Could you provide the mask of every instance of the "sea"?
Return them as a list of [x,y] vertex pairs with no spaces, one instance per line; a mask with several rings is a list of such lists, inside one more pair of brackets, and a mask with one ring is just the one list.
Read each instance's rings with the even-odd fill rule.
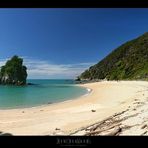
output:
[[0,85],[0,109],[11,109],[20,108],[33,107],[42,105],[49,104],[66,101],[67,100],[71,100],[83,95],[86,95],[88,92],[89,91],[85,88],[77,86],[74,80],[70,79],[28,79],[27,82],[32,84],[34,85],[18,86],[4,85]]

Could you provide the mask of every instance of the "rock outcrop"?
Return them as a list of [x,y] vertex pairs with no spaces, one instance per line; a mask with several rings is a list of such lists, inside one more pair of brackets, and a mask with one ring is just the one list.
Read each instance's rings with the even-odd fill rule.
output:
[[14,55],[16,56],[14,56],[9,60],[7,61],[5,65],[1,67],[0,74],[0,84],[6,85],[4,84],[17,85],[24,85],[26,84],[27,72],[27,67],[23,65],[23,59],[18,57],[19,56]]

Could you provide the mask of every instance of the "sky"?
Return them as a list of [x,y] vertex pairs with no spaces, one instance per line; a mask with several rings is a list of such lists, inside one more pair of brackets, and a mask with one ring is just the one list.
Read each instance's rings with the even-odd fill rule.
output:
[[124,43],[139,36],[148,31],[148,8],[103,8],[41,8],[21,8],[11,9],[1,8],[0,11],[0,66],[4,65],[6,60],[10,58],[14,55],[18,55],[24,59],[24,65],[27,65],[28,78],[41,79],[50,79],[75,78],[82,72],[94,64],[101,60],[110,53],[110,52]]

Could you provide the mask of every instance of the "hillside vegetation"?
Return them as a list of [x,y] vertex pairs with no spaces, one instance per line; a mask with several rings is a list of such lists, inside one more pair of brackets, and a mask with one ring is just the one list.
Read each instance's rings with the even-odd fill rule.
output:
[[88,80],[99,79],[118,80],[148,80],[148,33],[146,33],[141,36],[133,40],[127,42],[111,52],[111,53],[102,60],[93,66],[92,66],[84,72],[77,78],[82,79],[90,79]]
[[23,59],[18,57],[19,56],[14,56],[9,60],[7,61],[5,65],[1,67],[0,72],[0,84],[6,84],[21,85],[25,85],[26,83],[27,74],[27,70],[26,66],[23,65]]

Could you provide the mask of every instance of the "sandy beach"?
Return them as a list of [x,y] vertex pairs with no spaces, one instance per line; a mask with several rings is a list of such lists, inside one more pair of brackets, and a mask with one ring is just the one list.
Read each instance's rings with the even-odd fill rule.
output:
[[[84,129],[89,126],[99,122],[117,113],[121,112],[129,108],[135,107],[133,102],[137,99],[137,100],[145,102],[148,101],[148,82],[144,81],[103,81],[99,82],[84,84],[79,85],[91,89],[91,92],[88,94],[75,99],[59,103],[52,104],[35,107],[30,108],[16,109],[4,110],[0,110],[0,131],[5,132],[11,133],[14,135],[68,135],[74,133],[77,135],[81,135],[86,134],[83,132],[75,132],[78,131],[83,131],[80,129]],[[130,123],[140,121],[135,119],[130,121]],[[131,131],[129,132],[126,131],[125,134],[130,135]],[[130,113],[126,112],[127,116]],[[148,104],[145,108],[148,108]]]

